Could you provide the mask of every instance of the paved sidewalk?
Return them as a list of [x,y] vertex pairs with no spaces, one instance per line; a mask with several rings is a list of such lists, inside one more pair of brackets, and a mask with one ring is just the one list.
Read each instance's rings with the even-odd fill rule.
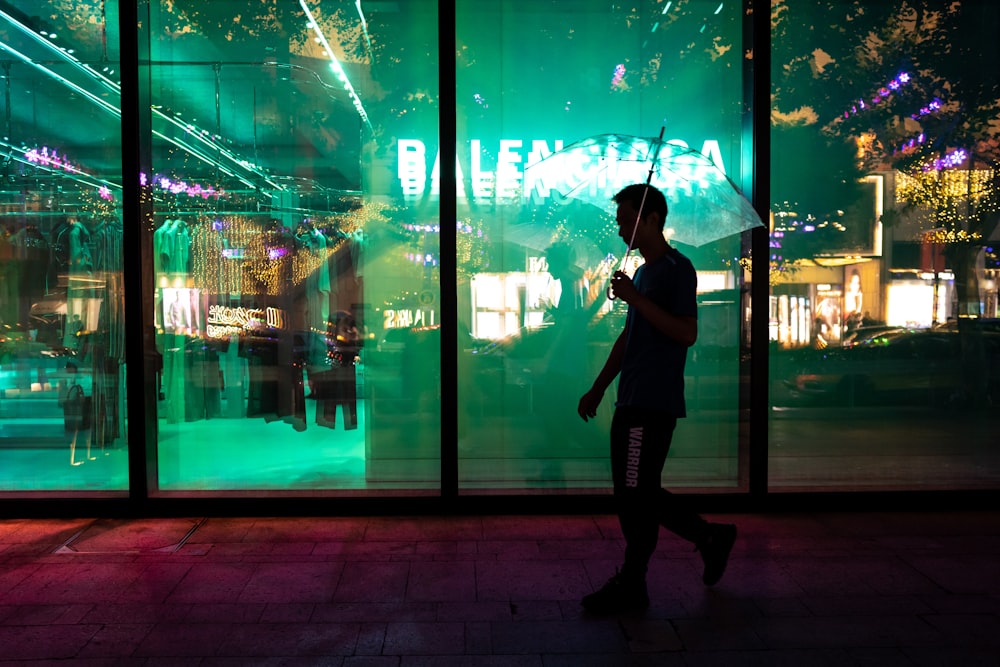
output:
[[521,666],[712,665],[879,665],[1000,665],[1000,512],[953,513],[778,514],[710,517],[737,523],[741,533],[724,579],[710,590],[700,583],[700,559],[686,543],[664,533],[650,572],[651,607],[646,613],[607,618],[587,617],[578,599],[604,582],[621,560],[622,544],[615,519],[608,516],[549,516],[151,519],[145,520],[0,520],[0,664],[147,665]]

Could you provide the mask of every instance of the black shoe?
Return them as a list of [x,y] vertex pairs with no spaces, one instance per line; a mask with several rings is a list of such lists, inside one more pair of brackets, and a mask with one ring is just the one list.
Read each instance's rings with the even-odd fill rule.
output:
[[710,586],[716,584],[722,577],[725,571],[730,553],[734,545],[737,534],[736,526],[731,524],[709,524],[707,540],[697,546],[704,563],[703,584]]
[[645,609],[650,604],[645,580],[625,579],[620,573],[616,573],[602,588],[582,598],[581,604],[588,612],[599,615],[610,615],[625,611]]

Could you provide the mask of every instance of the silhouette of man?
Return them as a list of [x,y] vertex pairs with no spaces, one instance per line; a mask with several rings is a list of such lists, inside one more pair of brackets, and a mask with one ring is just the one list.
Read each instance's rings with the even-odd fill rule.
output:
[[628,186],[615,195],[620,238],[637,249],[645,261],[632,279],[619,270],[611,277],[615,296],[629,305],[626,322],[591,388],[579,400],[578,413],[585,421],[595,416],[604,393],[616,376],[620,377],[611,429],[611,463],[615,503],[626,546],[623,566],[602,588],[584,597],[581,604],[591,613],[608,614],[649,606],[645,572],[657,543],[660,524],[695,545],[704,562],[703,583],[713,585],[721,578],[737,534],[735,525],[709,523],[661,486],[661,475],[677,420],[685,416],[683,376],[687,350],[697,339],[696,271],[688,258],[669,245],[662,233],[667,213],[666,199],[658,189],[642,184]]

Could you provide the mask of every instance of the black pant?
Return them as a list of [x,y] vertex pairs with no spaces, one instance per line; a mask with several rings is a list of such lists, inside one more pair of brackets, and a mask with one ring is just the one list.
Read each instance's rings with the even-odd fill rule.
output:
[[678,419],[655,411],[618,407],[615,412],[611,428],[611,461],[615,503],[626,544],[624,572],[644,576],[650,558],[655,550],[661,525],[682,538],[696,544],[704,538],[707,522],[696,513],[689,509],[680,498],[661,487],[661,475]]
[[316,418],[317,424],[330,428],[336,428],[336,414],[338,405],[342,406],[345,430],[352,430],[358,428],[357,405],[357,389],[356,368],[352,365],[346,366],[334,366],[329,370],[313,374],[313,396],[318,400]]

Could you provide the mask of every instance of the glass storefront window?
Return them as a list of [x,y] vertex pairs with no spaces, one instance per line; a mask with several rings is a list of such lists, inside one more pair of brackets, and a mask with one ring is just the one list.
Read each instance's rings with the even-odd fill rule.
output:
[[[581,422],[575,408],[623,326],[626,306],[604,294],[612,271],[643,261],[618,238],[611,198],[625,184],[643,181],[659,133],[670,153],[690,149],[661,187],[672,197],[706,188],[708,168],[742,185],[751,182],[748,113],[770,117],[769,294],[751,309],[748,237],[732,230],[706,240],[668,231],[698,270],[699,339],[688,355],[685,377],[688,416],[678,424],[663,483],[697,493],[748,492],[751,467],[760,492],[990,489],[1000,480],[995,441],[1000,357],[996,101],[1000,80],[990,67],[1000,9],[988,0],[964,0],[943,11],[931,2],[817,3],[776,0],[770,4],[771,109],[749,109],[750,5],[706,0],[619,5],[587,0],[482,0],[453,3],[456,51],[442,54],[437,0],[330,2],[326,0],[142,0],[140,18],[139,94],[121,98],[121,50],[117,0],[9,0],[0,11],[0,495],[49,497],[314,496],[441,495],[538,494],[608,492],[608,431],[615,387],[609,389],[596,420]],[[149,421],[128,438],[125,347],[149,332],[142,400]],[[765,342],[748,338],[752,317],[767,317],[769,378],[746,377]],[[123,174],[122,126],[140,128],[140,173]],[[767,382],[769,400],[766,430],[748,400]],[[145,465],[143,489],[129,489],[140,471],[129,451]],[[125,281],[146,298],[126,304]],[[455,333],[457,358],[441,358]],[[454,79],[438,83],[454,58]],[[141,263],[122,248],[143,247]],[[139,202],[124,198],[139,183]]]
[[[609,487],[608,432],[615,391],[609,390],[597,420],[585,424],[576,414],[577,401],[593,382],[624,322],[625,305],[605,298],[607,281],[627,252],[618,235],[610,198],[624,185],[646,179],[645,166],[626,178],[624,168],[609,175],[599,164],[602,153],[590,152],[576,163],[550,167],[554,154],[582,140],[610,133],[655,138],[696,149],[737,182],[741,181],[742,65],[742,15],[739,3],[650,3],[618,5],[596,2],[503,2],[491,0],[457,5],[458,192],[459,484],[466,493],[512,490],[603,489]],[[739,365],[741,342],[740,238],[738,234],[700,245],[675,243],[699,269],[701,338],[689,354],[686,378],[689,417],[679,423],[665,480],[672,486],[733,489],[739,487]],[[587,203],[574,196],[586,192]]]
[[387,488],[399,492],[437,491],[440,465],[439,339],[437,205],[411,206],[395,178],[396,137],[419,137],[430,147],[436,139],[436,2],[379,3],[378,7],[320,2],[251,3],[230,0],[213,2],[153,2],[150,14],[154,173],[143,175],[153,191],[155,228],[153,233],[155,325],[162,368],[158,382],[158,493],[258,491],[358,494]]
[[76,493],[122,495],[128,489],[122,254],[121,124],[116,3],[80,3],[67,13],[57,9],[55,2],[13,1],[0,8],[0,100],[3,108],[0,181],[0,491]]
[[995,101],[1000,85],[989,56],[998,52],[993,29],[999,13],[994,3],[972,0],[954,4],[945,12],[924,3],[889,2],[835,6],[790,2],[773,3],[772,63],[771,412],[768,466],[770,486],[775,491],[876,489],[885,490],[994,488],[1000,478],[1000,462],[995,455],[996,401],[1000,387],[1000,330],[995,321],[997,219]]

